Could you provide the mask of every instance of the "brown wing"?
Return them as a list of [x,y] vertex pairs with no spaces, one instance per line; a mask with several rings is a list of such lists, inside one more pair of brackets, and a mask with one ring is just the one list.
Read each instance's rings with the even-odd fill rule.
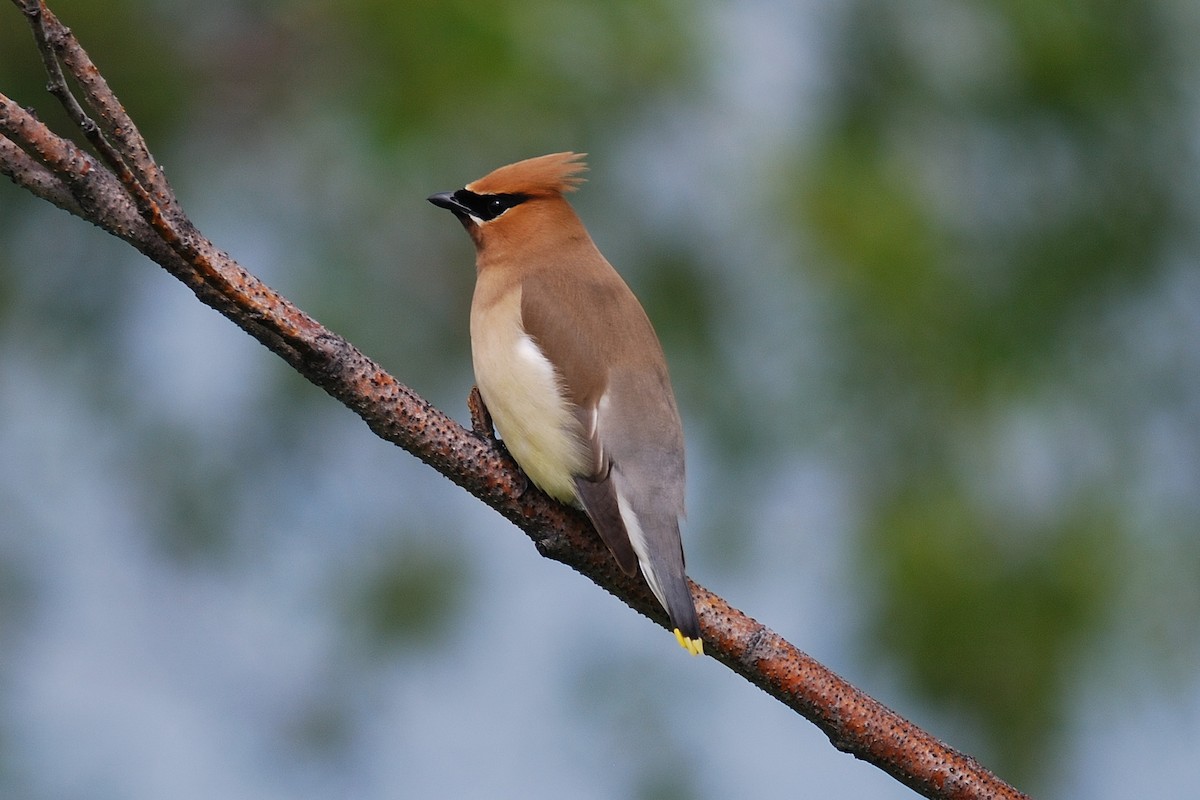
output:
[[626,575],[635,575],[638,569],[638,561],[623,520],[620,513],[614,484],[609,477],[599,481],[581,477],[574,480],[585,511],[621,569]]
[[[579,433],[591,456],[589,472],[575,477],[575,484],[582,504],[594,526],[624,572],[631,575],[637,572],[638,562],[618,506],[616,490],[611,478],[611,460],[604,447],[597,423],[598,407],[607,385],[607,363],[615,355],[613,341],[621,341],[622,309],[633,297],[620,280],[590,280],[577,274],[572,281],[557,279],[557,274],[542,272],[528,278],[522,291],[521,312],[524,331],[531,336],[554,367],[579,420]],[[563,313],[564,308],[587,308],[590,313],[578,317]],[[531,291],[530,282],[537,282]]]

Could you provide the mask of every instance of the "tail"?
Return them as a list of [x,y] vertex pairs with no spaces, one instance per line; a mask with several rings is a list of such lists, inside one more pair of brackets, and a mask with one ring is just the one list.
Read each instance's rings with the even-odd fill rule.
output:
[[677,514],[670,511],[637,513],[622,491],[621,481],[612,481],[607,476],[599,482],[577,477],[575,483],[582,503],[594,525],[624,571],[631,575],[638,566],[649,587],[668,614],[677,642],[692,655],[704,654],[700,626],[686,576]]
[[703,655],[703,646],[699,621],[684,569],[684,560],[677,518],[673,515],[647,515],[640,518],[622,507],[621,511],[644,578],[661,605],[666,609],[676,638],[680,645],[692,655]]
[[[683,611],[678,615],[668,607],[668,611],[674,630],[674,634],[680,645],[692,655],[703,655],[704,651],[702,639],[700,635],[699,624],[694,605],[688,591],[688,599]],[[683,587],[687,592],[686,578]]]

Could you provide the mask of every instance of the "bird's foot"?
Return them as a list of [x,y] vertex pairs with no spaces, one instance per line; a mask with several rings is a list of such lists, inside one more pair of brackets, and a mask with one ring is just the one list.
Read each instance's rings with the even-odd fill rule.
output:
[[[479,437],[490,443],[494,447],[512,458],[503,441],[497,438],[491,415],[485,404],[477,386],[473,386],[469,394],[467,402],[471,420],[472,431]],[[513,459],[517,481],[516,494],[519,498],[524,495],[530,484],[529,480],[519,465],[515,465],[515,459]]]
[[495,435],[492,417],[484,402],[477,386],[472,386],[467,401],[468,409],[470,414],[472,430],[478,436],[488,440],[494,444],[500,443]]

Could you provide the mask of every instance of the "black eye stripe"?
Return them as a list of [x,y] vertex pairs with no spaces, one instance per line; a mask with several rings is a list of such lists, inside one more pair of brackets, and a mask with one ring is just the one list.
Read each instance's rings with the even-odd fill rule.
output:
[[482,221],[488,221],[496,218],[509,209],[527,200],[527,196],[520,194],[478,194],[465,189],[460,189],[454,193],[453,198],[469,210],[471,214]]

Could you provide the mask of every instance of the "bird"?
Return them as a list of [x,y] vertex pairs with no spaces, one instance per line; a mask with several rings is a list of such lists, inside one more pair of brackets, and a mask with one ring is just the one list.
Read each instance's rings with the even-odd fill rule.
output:
[[476,250],[476,280],[470,312],[470,338],[476,386],[504,445],[530,481],[555,500],[583,509],[621,569],[631,576],[639,571],[668,616],[677,642],[693,656],[704,653],[700,625],[687,579],[679,524],[685,510],[684,435],[663,349],[648,316],[630,288],[601,253],[565,195],[578,187],[587,168],[583,154],[562,151],[505,165],[455,191],[431,195],[427,201],[454,214],[470,235]]

